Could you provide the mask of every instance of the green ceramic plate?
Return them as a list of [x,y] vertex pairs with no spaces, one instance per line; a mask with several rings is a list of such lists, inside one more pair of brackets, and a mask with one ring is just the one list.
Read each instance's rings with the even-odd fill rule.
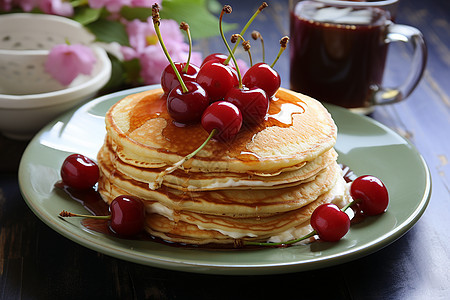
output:
[[110,106],[126,95],[150,88],[142,87],[104,96],[88,103],[75,110],[64,115],[41,130],[30,143],[23,156],[19,170],[19,180],[22,193],[28,205],[39,218],[54,230],[81,245],[111,256],[141,264],[174,270],[202,273],[219,274],[264,274],[283,273],[315,269],[343,263],[369,254],[393,242],[407,232],[418,220],[424,211],[429,201],[431,186],[430,175],[424,160],[411,144],[389,129],[373,120],[334,106],[328,107],[339,128],[338,142],[336,148],[339,153],[339,162],[350,166],[356,174],[372,174],[382,179],[388,188],[391,200],[389,208],[385,214],[367,219],[358,225],[352,226],[348,234],[340,241],[336,243],[317,242],[306,246],[252,250],[204,250],[175,247],[149,241],[125,240],[90,231],[83,227],[77,218],[62,220],[57,215],[63,209],[74,212],[85,212],[83,207],[53,190],[53,185],[59,178],[59,170],[63,161],[68,154],[76,152],[95,158],[104,138],[104,115]]

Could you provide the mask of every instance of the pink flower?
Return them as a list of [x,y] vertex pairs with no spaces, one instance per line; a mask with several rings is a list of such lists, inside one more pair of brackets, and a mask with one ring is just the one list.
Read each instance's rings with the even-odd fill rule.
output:
[[[38,0],[19,0],[21,1],[17,1],[19,5],[25,12],[29,12],[38,5]],[[13,1],[13,3],[16,3],[16,1]]]
[[[139,59],[141,66],[141,76],[146,84],[159,83],[161,74],[164,69],[169,63],[160,45],[151,18],[146,22],[142,22],[138,20],[133,20],[127,24],[127,31],[131,47],[122,47],[121,50],[125,60],[130,60],[135,58]],[[184,37],[179,28],[179,24],[173,20],[161,20],[160,31],[167,49],[171,57],[174,62],[183,62],[187,61],[189,46],[184,40]],[[202,55],[198,52],[193,52],[191,56],[191,63],[198,65],[202,63]]]
[[161,4],[162,0],[156,0],[158,1],[152,0],[131,0],[131,6],[134,7],[150,7],[154,4],[156,3],[161,6]]
[[89,6],[96,9],[106,7],[106,9],[110,12],[116,13],[119,12],[123,5],[124,6],[130,6],[132,0],[89,0]]
[[55,46],[51,49],[45,64],[45,70],[63,85],[68,85],[80,74],[88,75],[91,73],[96,61],[93,51],[89,47],[79,44],[69,45],[65,44],[61,44]]
[[151,47],[147,47],[144,51],[140,56],[141,73],[140,74],[142,78],[146,84],[150,84],[159,83],[161,78],[161,74],[164,69],[168,64],[167,58],[161,49],[157,47],[153,46]]
[[0,0],[0,11],[9,11],[11,10],[13,5],[12,0]]
[[39,3],[39,7],[44,13],[58,15],[68,17],[72,16],[74,14],[74,10],[72,5],[68,2],[60,0],[40,0]]
[[[243,60],[241,59],[237,59],[237,63],[239,67],[240,73],[241,71],[242,76],[246,73],[249,68],[248,64]],[[232,65],[234,65],[233,63]]]
[[[133,20],[126,25],[126,29],[128,34],[130,44],[132,49],[124,49],[123,52],[126,60],[138,57],[141,55],[146,47],[155,45],[160,47],[158,38],[155,31],[151,18],[150,17],[146,23],[138,20]],[[173,20],[161,20],[160,31],[166,46],[170,51],[184,44],[184,37],[180,30],[177,22]]]

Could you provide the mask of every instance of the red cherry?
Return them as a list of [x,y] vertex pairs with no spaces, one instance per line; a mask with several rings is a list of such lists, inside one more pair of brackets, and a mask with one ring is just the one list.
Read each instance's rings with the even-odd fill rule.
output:
[[276,92],[279,88],[281,84],[281,78],[278,73],[271,67],[265,63],[258,63],[249,68],[245,74],[242,79],[243,85],[249,88],[255,87],[259,87],[265,91],[268,98],[271,98]]
[[347,214],[339,209],[335,204],[330,203],[326,203],[321,205],[315,209],[311,217],[310,223],[313,228],[317,233],[321,240],[331,242],[339,241],[348,231],[350,227],[350,220]]
[[[172,66],[169,64],[163,71],[161,75],[161,85],[163,89],[165,94],[167,94],[174,88],[180,84],[180,83],[174,71]],[[186,65],[186,63],[175,63],[176,68],[180,74],[184,82],[195,81],[197,75],[200,68],[190,63],[187,72],[181,72]]]
[[234,74],[235,70],[229,66],[224,65],[220,63],[213,61],[208,61],[201,67],[199,72],[197,76],[196,82],[200,84],[207,92],[211,102],[223,99],[226,93],[233,87],[238,85],[237,75]]
[[358,202],[359,206],[363,213],[363,214],[371,216],[380,214],[386,211],[389,201],[389,197],[387,189],[381,180],[374,176],[369,175],[365,175],[357,178],[352,182],[350,189],[350,194],[353,199]]
[[184,93],[180,84],[171,90],[167,97],[167,108],[170,115],[175,121],[186,124],[199,122],[203,113],[210,103],[206,92],[197,82],[186,81],[185,84],[189,92]]
[[264,119],[268,111],[269,105],[269,101],[263,89],[257,88],[253,88],[249,89],[244,87],[243,89],[235,88],[230,89],[225,96],[224,100],[231,103],[235,104],[239,109],[242,113],[244,122],[248,124],[257,124],[261,123]]
[[83,155],[79,154],[72,154],[67,157],[64,161],[62,165],[60,173],[61,173],[62,181],[68,186],[77,189],[88,189],[93,187],[97,183],[99,176],[99,169],[97,165],[94,161],[87,157]]
[[109,225],[111,230],[115,233],[121,236],[132,236],[137,234],[143,230],[145,221],[145,207],[142,201],[138,198],[130,196],[122,195],[117,197],[111,202],[110,207],[111,217]]
[[204,112],[202,118],[201,123],[204,129],[209,133],[214,129],[218,131],[215,135],[214,138],[218,140],[223,141],[229,140],[236,136],[240,129],[242,125],[242,115],[240,111],[234,104],[224,101],[219,101],[211,104]]
[[218,63],[223,63],[228,57],[229,56],[221,53],[214,53],[209,55],[203,60],[201,67],[202,66],[207,62],[210,61],[220,62]]

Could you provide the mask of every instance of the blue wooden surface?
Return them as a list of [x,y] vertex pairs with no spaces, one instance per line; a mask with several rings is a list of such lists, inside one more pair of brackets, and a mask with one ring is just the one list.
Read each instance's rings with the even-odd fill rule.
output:
[[[420,29],[424,35],[429,49],[428,63],[425,75],[415,91],[407,100],[397,104],[377,108],[371,117],[391,128],[411,141],[425,158],[432,174],[433,190],[430,204],[419,222],[404,236],[384,249],[361,259],[326,269],[283,275],[257,277],[204,275],[175,272],[147,267],[115,259],[92,251],[72,242],[53,231],[41,222],[27,207],[20,194],[17,181],[17,163],[26,144],[0,137],[1,168],[0,173],[0,299],[88,299],[99,298],[132,299],[250,299],[271,297],[282,299],[450,299],[450,195],[450,141],[450,2],[445,0],[403,0],[400,5],[397,22],[414,26]],[[264,33],[268,61],[272,60],[278,51],[278,40],[288,33],[288,1],[268,1],[269,6],[252,26]],[[408,49],[400,46],[391,48],[385,80],[396,80],[408,65]],[[232,0],[223,3],[232,5],[235,11],[227,17],[227,21],[240,23],[259,6],[260,1],[240,1]],[[288,88],[288,53],[285,53],[276,66],[283,79],[281,85]],[[196,45],[207,52],[224,51],[220,41],[213,39]],[[254,56],[260,54],[254,45]]]

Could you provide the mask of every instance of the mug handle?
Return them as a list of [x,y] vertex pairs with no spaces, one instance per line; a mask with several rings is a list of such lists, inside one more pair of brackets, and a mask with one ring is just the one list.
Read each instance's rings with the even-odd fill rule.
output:
[[378,88],[374,95],[374,104],[388,104],[398,102],[408,97],[418,84],[422,76],[425,69],[427,58],[427,47],[422,34],[418,29],[410,26],[391,23],[387,27],[387,36],[384,43],[398,42],[411,43],[413,50],[412,64],[408,76],[402,84],[397,87],[392,88],[378,87]]

